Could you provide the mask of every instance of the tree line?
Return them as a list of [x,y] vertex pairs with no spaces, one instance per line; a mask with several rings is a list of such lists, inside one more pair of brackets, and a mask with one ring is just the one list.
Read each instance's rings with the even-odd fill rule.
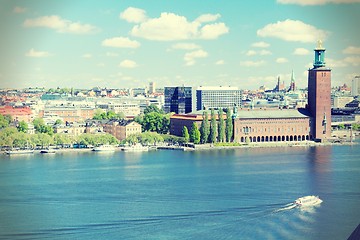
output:
[[217,114],[218,116],[218,122],[216,119],[216,115],[214,109],[211,109],[210,122],[209,122],[207,110],[203,112],[201,125],[200,130],[194,121],[190,130],[190,132],[185,125],[182,130],[182,135],[186,143],[187,142],[191,142],[197,144],[213,143],[220,142],[220,143],[225,142],[231,142],[233,133],[233,126],[230,109],[228,108],[226,111],[226,120],[223,119],[223,110],[219,109]]

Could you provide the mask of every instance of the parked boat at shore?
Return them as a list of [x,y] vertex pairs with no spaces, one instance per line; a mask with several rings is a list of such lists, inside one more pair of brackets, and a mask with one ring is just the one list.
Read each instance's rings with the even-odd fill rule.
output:
[[56,152],[56,150],[54,149],[43,149],[39,152],[42,154],[55,154]]
[[102,145],[101,145],[93,148],[92,151],[115,151],[116,149],[117,148],[113,145],[106,144]]
[[6,154],[11,155],[29,154],[33,154],[34,152],[34,150],[32,149],[17,149],[13,150],[10,150],[5,152]]
[[121,148],[122,151],[133,152],[139,152],[148,151],[149,149],[149,147],[148,146],[144,146],[140,144],[136,144],[134,145],[126,146]]

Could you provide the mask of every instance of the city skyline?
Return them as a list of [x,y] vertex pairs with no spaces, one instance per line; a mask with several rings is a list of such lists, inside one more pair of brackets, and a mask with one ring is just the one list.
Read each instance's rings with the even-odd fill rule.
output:
[[158,87],[183,85],[196,87],[202,85],[214,86],[221,85],[235,86],[244,89],[256,89],[262,85],[272,88],[276,85],[278,75],[289,87],[292,70],[295,74],[296,86],[307,87],[307,69],[312,67],[313,53],[317,40],[321,39],[326,50],[326,66],[333,69],[332,86],[345,83],[351,86],[351,81],[355,75],[359,75],[360,57],[360,34],[355,23],[359,21],[360,0],[285,0],[241,2],[228,2],[207,1],[208,4],[186,1],[108,1],[94,2],[78,1],[74,3],[69,1],[53,2],[41,1],[1,1],[0,12],[0,26],[2,30],[0,64],[0,88],[49,87],[64,87],[89,88],[97,86],[112,88],[148,87],[149,82],[155,82]]

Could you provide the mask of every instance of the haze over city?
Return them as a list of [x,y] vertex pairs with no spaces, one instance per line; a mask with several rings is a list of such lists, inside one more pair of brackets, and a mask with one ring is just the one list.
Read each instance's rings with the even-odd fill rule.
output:
[[288,86],[293,69],[298,87],[307,87],[307,69],[312,66],[313,52],[317,40],[321,39],[326,50],[326,65],[333,69],[332,85],[336,86],[345,83],[350,85],[354,75],[359,75],[360,55],[360,33],[356,23],[360,22],[360,0],[311,0],[237,1],[95,1],[8,1],[0,0],[0,27],[2,36],[0,40],[0,88],[53,87],[91,88],[96,86],[114,88],[142,87],[153,81],[160,87],[184,84],[188,86],[211,85],[227,85],[236,86],[242,89],[257,89],[261,84],[271,88],[275,86],[278,75]]

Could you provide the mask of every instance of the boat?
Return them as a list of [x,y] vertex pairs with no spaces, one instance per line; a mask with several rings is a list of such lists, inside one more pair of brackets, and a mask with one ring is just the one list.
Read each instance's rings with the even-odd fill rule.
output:
[[134,145],[126,146],[121,149],[122,151],[133,152],[139,152],[148,151],[149,149],[149,147],[145,146],[144,146],[141,144],[136,144]]
[[116,149],[116,147],[112,145],[106,144],[102,145],[101,145],[93,148],[92,151],[115,151]]
[[306,196],[296,199],[294,203],[298,206],[314,206],[319,204],[323,201],[317,196],[312,195],[310,196]]
[[32,149],[17,149],[13,150],[10,150],[5,152],[6,154],[11,155],[29,154],[35,153],[34,152],[34,150]]
[[39,152],[42,154],[55,154],[56,152],[56,150],[52,149],[43,149]]

